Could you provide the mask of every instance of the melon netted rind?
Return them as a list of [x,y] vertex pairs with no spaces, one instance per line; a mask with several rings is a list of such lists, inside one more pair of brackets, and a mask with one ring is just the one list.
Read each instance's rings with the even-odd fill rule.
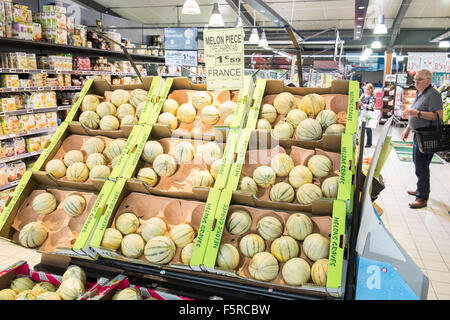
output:
[[270,281],[274,280],[277,276],[279,272],[279,265],[277,259],[271,254],[267,252],[261,252],[254,255],[249,264],[248,269],[250,274],[254,279],[262,281]]
[[276,119],[278,115],[277,111],[273,105],[269,104],[263,104],[260,111],[259,117],[260,119],[264,119],[268,121],[272,124]]
[[164,236],[167,230],[167,226],[165,222],[165,221],[158,217],[152,217],[144,222],[142,229],[141,234],[145,241],[147,242],[153,238],[159,236]]
[[164,101],[161,111],[162,113],[167,112],[174,114],[172,115],[177,115],[177,111],[179,107],[178,103],[176,100],[169,98]]
[[169,236],[158,236],[149,240],[145,246],[144,253],[145,258],[150,262],[159,265],[166,264],[170,262],[173,258],[175,254],[176,250],[176,246]]
[[137,258],[141,257],[144,251],[145,243],[144,239],[139,234],[135,233],[131,233],[124,236],[121,243],[121,251],[123,255],[129,258],[137,259]]
[[81,113],[79,118],[79,122],[84,125],[90,129],[97,129],[100,125],[101,120],[99,115],[94,111],[85,111]]
[[250,228],[252,223],[252,219],[250,214],[246,211],[242,210],[235,210],[230,213],[228,218],[226,221],[226,227],[229,233],[235,235],[241,235],[248,231]]
[[91,153],[86,160],[86,164],[90,171],[91,169],[98,165],[106,165],[107,162],[103,154],[101,153]]
[[155,186],[157,184],[158,178],[158,177],[155,171],[151,168],[147,167],[144,167],[140,169],[139,170],[136,177],[137,179],[146,183],[151,187]]
[[186,141],[182,141],[175,146],[170,153],[171,153],[179,164],[183,163],[187,163],[191,162],[194,157],[195,152],[195,148],[193,144],[190,142]]
[[166,154],[160,154],[154,159],[153,164],[153,168],[157,175],[161,177],[167,177],[171,176],[176,172],[177,168],[177,164],[175,159],[173,156]]
[[192,187],[195,188],[201,188],[199,187],[205,188],[209,188],[213,187],[214,183],[214,179],[212,175],[207,171],[205,170],[200,170],[202,171],[197,171],[192,177]]
[[39,214],[48,214],[52,212],[56,209],[57,206],[57,202],[55,197],[52,193],[48,192],[43,192],[38,195],[34,198],[32,203],[32,207],[35,212]]
[[280,122],[276,124],[272,130],[272,135],[279,139],[290,139],[293,135],[294,131],[293,127],[290,123],[284,122]]
[[257,234],[248,234],[243,237],[242,238],[239,243],[239,248],[243,255],[247,256],[245,257],[251,258],[257,253],[265,251],[265,247],[266,248],[264,239],[259,235]]
[[325,109],[325,105],[326,105],[324,98],[320,95],[315,93],[312,93],[305,95],[300,102],[299,107],[299,109],[303,110],[310,118],[315,118],[318,114],[321,111]]
[[256,183],[253,178],[246,176],[245,176],[241,178],[238,186],[238,190],[242,192],[247,193],[254,195],[258,192],[258,187]]
[[15,300],[17,294],[14,290],[7,288],[5,289],[0,290],[0,301],[11,300]]
[[117,110],[116,107],[113,103],[109,102],[103,102],[99,104],[96,109],[96,112],[100,117],[101,118],[105,117],[107,115],[115,115]]
[[69,150],[64,156],[63,160],[65,165],[68,167],[72,164],[78,162],[84,162],[84,156],[82,152],[78,150]]
[[294,213],[289,216],[286,222],[286,228],[287,234],[295,239],[300,241],[313,232],[313,223],[310,217],[305,214],[301,213]]
[[220,167],[222,166],[222,159],[217,159],[211,164],[210,169],[209,171],[213,178],[216,179],[218,174],[219,174]]
[[291,93],[287,92],[284,92],[280,93],[275,97],[273,105],[279,114],[285,115],[286,114],[295,107],[295,99],[293,95]]
[[339,177],[335,176],[327,178],[322,182],[321,189],[324,197],[329,198],[337,198],[339,182]]
[[113,250],[118,250],[120,247],[123,237],[120,231],[114,228],[107,228],[104,233],[101,244],[102,247]]
[[180,106],[177,109],[175,114],[177,118],[180,122],[188,123],[192,123],[195,119],[197,115],[197,111],[195,107],[190,103],[185,103]]
[[141,293],[138,289],[134,288],[125,288],[121,290],[119,290],[117,291],[112,298],[112,300],[129,300],[133,301],[143,300],[142,294]]
[[72,217],[76,217],[81,215],[84,211],[86,207],[86,201],[84,197],[78,194],[72,194],[74,195],[70,195],[66,198],[65,199],[63,203],[63,209],[65,213]]
[[200,113],[200,117],[203,122],[207,124],[212,125],[216,124],[220,117],[219,112],[219,111],[216,106],[210,105],[208,106],[206,106],[202,109]]
[[136,115],[127,115],[121,120],[120,125],[121,126],[132,126],[137,124],[138,122],[138,117],[137,119]]
[[188,265],[190,264],[191,259],[192,255],[195,245],[195,243],[190,243],[183,248],[181,252],[181,260],[183,264]]
[[110,100],[116,107],[119,107],[121,105],[129,102],[130,94],[129,92],[123,89],[117,89],[113,91],[111,95]]
[[298,256],[300,249],[298,244],[295,239],[289,236],[282,236],[277,238],[272,242],[271,247],[271,252],[274,257],[280,262],[285,262],[297,256]]
[[309,118],[300,122],[296,129],[296,138],[299,140],[303,141],[307,141],[320,140],[322,136],[322,128],[320,122],[315,119]]
[[263,188],[268,187],[274,184],[275,184],[276,178],[276,174],[274,170],[269,166],[259,166],[254,170],[253,175],[253,179],[258,186]]
[[135,109],[131,104],[127,103],[120,105],[117,109],[117,110],[116,114],[119,120],[123,120],[127,115],[135,115]]
[[333,167],[332,161],[327,156],[323,155],[313,155],[308,161],[308,167],[312,174],[316,177],[322,178],[326,177],[332,173]]
[[327,282],[328,263],[328,259],[324,258],[323,258],[314,262],[311,268],[311,278],[313,282],[317,285],[324,286],[326,286]]
[[326,128],[324,134],[330,135],[335,134],[341,134],[345,132],[345,126],[340,124],[333,124]]
[[323,130],[326,130],[328,127],[337,122],[337,116],[335,112],[331,110],[327,109],[320,111],[317,115],[316,120],[318,120],[321,125]]
[[18,294],[23,291],[30,290],[34,287],[35,283],[33,280],[27,277],[19,277],[11,281],[10,285],[10,289],[11,289],[17,294]]
[[139,221],[138,217],[134,214],[130,212],[125,212],[116,218],[115,224],[115,228],[120,231],[123,235],[126,235],[131,234],[136,232],[139,226]]
[[211,105],[212,101],[211,95],[208,92],[204,91],[197,91],[192,95],[191,102],[197,110],[201,110],[202,108],[206,106]]
[[208,142],[199,147],[201,148],[200,149],[201,155],[203,161],[208,165],[210,165],[215,161],[222,158],[223,152],[222,154],[222,150],[220,146],[217,142]]
[[282,269],[282,276],[284,281],[289,285],[298,286],[302,285],[306,283],[310,280],[311,272],[311,268],[307,261],[299,257],[294,257],[285,263]]
[[146,90],[140,88],[136,88],[138,89],[135,89],[130,92],[130,96],[129,100],[130,104],[134,107],[138,107],[136,106],[139,105],[139,103],[144,102],[146,101],[148,93]]
[[266,240],[270,241],[274,240],[282,235],[283,231],[283,226],[281,222],[276,218],[271,216],[267,216],[262,218],[257,222],[257,230],[260,235]]
[[230,100],[223,102],[219,107],[219,114],[220,118],[225,118],[230,115],[234,114],[237,105],[236,104],[236,103]]
[[285,182],[279,182],[272,187],[270,191],[270,197],[271,201],[278,202],[283,202],[290,203],[295,197],[295,191],[293,187],[289,184]]
[[300,204],[309,205],[314,201],[319,199],[323,197],[320,187],[314,184],[311,183],[307,183],[303,185],[297,190],[297,199]]
[[57,292],[63,300],[76,300],[80,298],[85,292],[84,283],[78,279],[76,278],[69,278],[65,280],[61,282],[61,284],[57,291]]
[[318,233],[312,233],[305,238],[302,245],[303,251],[307,257],[313,261],[316,261],[320,259],[328,258],[330,245],[330,241],[324,236]]
[[264,119],[258,119],[256,126],[257,131],[258,130],[262,130],[269,131],[272,129],[272,125],[271,124],[268,120]]
[[86,274],[84,270],[80,266],[74,265],[70,265],[63,274],[62,279],[62,281],[65,281],[70,278],[75,278],[79,280],[84,284],[86,283]]
[[83,99],[81,105],[81,110],[82,112],[87,111],[96,111],[96,108],[100,102],[99,98],[97,96],[89,94],[87,94]]
[[154,159],[159,155],[164,153],[164,150],[161,144],[157,141],[147,141],[144,146],[144,148],[141,156],[143,160],[149,163],[153,163]]
[[99,138],[95,137],[93,137],[86,140],[86,142],[84,144],[84,149],[88,156],[89,155],[93,153],[101,153],[103,152],[105,148],[105,144],[103,140]]
[[291,124],[294,129],[297,128],[297,127],[301,121],[305,120],[307,117],[306,113],[299,109],[291,109],[286,116],[286,122],[290,124]]
[[39,296],[41,293],[48,292],[56,292],[57,287],[53,284],[52,283],[43,281],[43,282],[36,283],[31,290],[32,292],[35,296]]
[[272,169],[273,169],[277,176],[281,177],[285,177],[289,175],[290,171],[294,168],[294,162],[293,160],[288,154],[284,153],[279,153],[272,157],[271,162],[270,164]]
[[38,247],[44,243],[47,238],[48,233],[45,227],[39,222],[29,222],[20,230],[19,235],[19,242],[24,246],[30,248],[34,248]]
[[107,115],[100,119],[100,129],[103,130],[111,131],[112,130],[118,130],[120,126],[120,122],[119,119],[112,115]]
[[239,264],[240,260],[239,252],[237,248],[229,243],[225,243],[220,245],[219,250],[217,256],[216,264],[221,268],[228,270],[235,270]]
[[126,141],[122,139],[115,139],[106,146],[105,150],[105,154],[109,160],[111,160],[120,155],[125,147],[126,143]]
[[15,300],[36,300],[36,295],[31,291],[33,290],[26,290],[21,292],[17,295]]
[[83,182],[87,180],[89,176],[89,170],[85,163],[79,162],[77,162],[72,164],[67,168],[66,175],[67,179],[71,181],[79,182]]
[[62,178],[66,173],[66,167],[63,161],[59,159],[52,159],[47,163],[45,167],[45,171],[49,174],[51,174],[56,178]]
[[168,112],[164,112],[159,115],[158,120],[157,122],[168,126],[173,130],[175,130],[178,126],[178,120],[172,113]]
[[176,247],[181,248],[182,248],[187,245],[193,241],[196,235],[195,231],[191,225],[185,223],[174,226],[169,232],[171,240],[175,243]]
[[306,166],[302,165],[298,165],[293,168],[292,169],[289,174],[289,182],[293,187],[297,189],[303,185],[304,184],[313,182],[313,176],[310,170]]
[[89,174],[89,178],[92,179],[107,179],[109,176],[111,172],[110,168],[108,166],[104,165],[97,165],[93,167]]
[[56,292],[43,292],[36,296],[36,300],[61,300],[61,299],[60,295]]

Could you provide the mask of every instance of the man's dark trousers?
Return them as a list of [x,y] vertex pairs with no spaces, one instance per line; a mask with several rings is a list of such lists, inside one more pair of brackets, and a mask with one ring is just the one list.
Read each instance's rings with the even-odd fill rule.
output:
[[413,143],[413,161],[415,165],[415,173],[418,179],[417,184],[417,191],[416,198],[422,198],[420,199],[428,200],[429,195],[430,191],[430,172],[429,167],[432,160],[434,154],[425,154],[420,152],[418,145],[416,134],[414,134]]

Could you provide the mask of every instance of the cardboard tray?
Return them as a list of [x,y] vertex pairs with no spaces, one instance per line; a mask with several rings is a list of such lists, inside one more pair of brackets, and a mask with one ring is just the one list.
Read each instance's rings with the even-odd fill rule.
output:
[[[34,270],[30,269],[30,268],[27,262],[22,260],[15,263],[9,267],[2,271],[0,271],[0,290],[4,289],[9,288],[12,281],[16,278],[23,277],[27,277],[34,281],[36,284],[40,282],[48,282],[58,287],[61,285],[62,279],[62,275],[60,275],[44,272]],[[87,281],[85,287],[85,294],[76,300],[86,300],[89,295],[101,289],[104,285],[108,283],[109,279],[103,277],[99,277],[96,282],[91,282]]]
[[[88,258],[75,243],[82,241],[86,242],[99,216],[91,216],[91,210],[96,207],[97,202],[106,196],[98,197],[104,190],[111,190],[114,183],[110,181],[106,182],[104,186],[97,185],[98,189],[94,191],[88,187],[84,188],[82,184],[76,188],[62,187],[53,183],[47,184],[48,179],[42,179],[41,175],[27,171],[22,178],[21,182],[16,189],[13,197],[3,213],[0,217],[0,240],[23,247],[18,240],[18,234],[25,224],[32,221],[41,221],[48,231],[48,236],[45,242],[41,246],[32,249],[42,253],[59,254],[77,257]],[[50,192],[56,197],[57,203],[57,208],[51,213],[47,215],[38,215],[31,207],[32,201],[36,196],[45,191]],[[77,217],[70,217],[63,210],[63,201],[69,194],[81,194],[86,200],[86,207],[83,213]]]

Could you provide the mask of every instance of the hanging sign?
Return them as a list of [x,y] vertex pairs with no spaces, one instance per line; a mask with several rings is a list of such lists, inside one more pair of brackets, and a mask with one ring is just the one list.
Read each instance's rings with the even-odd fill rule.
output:
[[164,28],[164,46],[165,50],[198,50],[198,45],[197,40],[198,36],[198,32],[197,28]]
[[206,77],[207,90],[225,90],[223,89],[233,90],[242,89],[244,76],[244,35],[243,28],[229,28],[227,29],[216,29],[204,30],[203,36],[205,55]]
[[191,51],[171,50],[165,50],[165,64],[169,66],[197,66],[197,51]]

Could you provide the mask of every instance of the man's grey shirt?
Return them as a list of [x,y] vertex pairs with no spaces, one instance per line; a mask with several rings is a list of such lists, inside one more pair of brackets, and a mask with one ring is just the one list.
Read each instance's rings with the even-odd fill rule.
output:
[[[418,110],[424,112],[431,112],[441,110],[443,109],[443,105],[441,96],[437,90],[435,90],[431,85],[426,88],[422,94],[417,91],[416,97],[413,103],[410,108]],[[430,126],[431,122],[433,126],[437,125],[437,120],[428,120],[411,116],[409,116],[408,119],[411,130],[413,131],[416,129]],[[439,123],[443,123],[441,118]]]

